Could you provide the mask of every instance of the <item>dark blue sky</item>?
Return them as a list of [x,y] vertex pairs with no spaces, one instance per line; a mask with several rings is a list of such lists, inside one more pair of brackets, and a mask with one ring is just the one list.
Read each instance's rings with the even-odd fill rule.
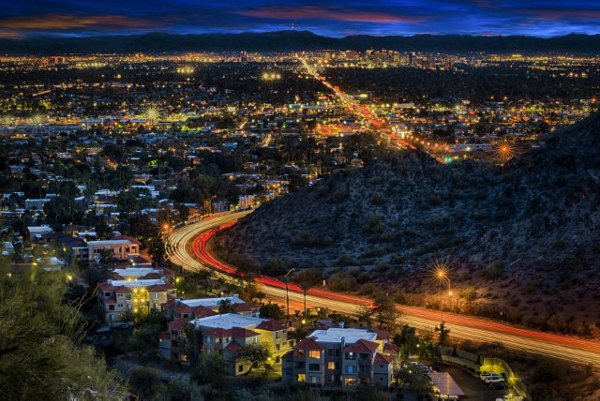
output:
[[39,34],[73,35],[130,34],[151,32],[194,33],[218,32],[265,31],[289,29],[293,24],[296,28],[330,36],[342,36],[358,34],[389,35],[406,35],[422,33],[441,34],[453,33],[483,35],[501,35],[520,34],[546,37],[574,33],[600,34],[600,0],[397,0],[375,1],[337,0],[307,1],[235,0],[94,0],[4,0],[0,12],[0,37],[17,38]]

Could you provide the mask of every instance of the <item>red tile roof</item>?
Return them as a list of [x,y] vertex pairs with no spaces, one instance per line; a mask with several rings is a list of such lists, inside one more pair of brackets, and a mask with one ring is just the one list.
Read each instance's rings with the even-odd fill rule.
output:
[[177,331],[181,331],[185,325],[189,322],[187,319],[179,318],[181,319],[176,319],[168,323],[169,329],[172,330]]
[[255,308],[254,306],[248,303],[242,303],[238,304],[233,304],[232,307],[233,311],[238,312],[246,312],[254,310]]
[[400,351],[400,347],[397,346],[397,345],[390,343],[385,343],[383,348],[383,352],[387,354],[397,355]]
[[234,353],[238,351],[242,348],[237,342],[233,341],[225,347],[224,350],[226,352]]
[[343,350],[347,352],[366,353],[372,353],[376,352],[379,346],[377,343],[371,342],[363,339],[359,339],[356,343],[346,346]]
[[115,290],[115,287],[110,284],[106,282],[102,282],[104,283],[99,283],[97,287],[102,291],[105,292],[111,292]]
[[390,339],[390,335],[388,331],[377,329],[371,329],[371,331],[377,334],[377,339],[381,340],[386,341]]
[[274,332],[277,331],[285,330],[286,326],[282,323],[278,321],[269,319],[271,320],[268,320],[260,323],[257,327],[257,329]]
[[393,358],[389,356],[379,353],[378,352],[375,356],[374,361],[375,364],[390,364],[393,362]]
[[207,330],[202,333],[204,336],[213,337],[221,337],[219,338],[231,336],[231,330],[228,330],[220,328],[212,328],[214,329]]
[[293,348],[296,350],[318,350],[323,351],[326,349],[322,345],[318,343],[312,338],[306,338],[299,343]]
[[254,331],[239,327],[232,327],[231,332],[233,337],[237,337],[246,338],[259,336],[261,334],[259,334],[255,332]]
[[146,288],[150,292],[162,292],[177,288],[174,285],[170,284],[155,284],[157,285],[152,285]]

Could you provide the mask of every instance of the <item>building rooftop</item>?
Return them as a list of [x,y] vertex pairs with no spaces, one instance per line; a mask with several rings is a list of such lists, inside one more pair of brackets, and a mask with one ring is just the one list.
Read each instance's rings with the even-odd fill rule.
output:
[[265,319],[230,313],[191,320],[191,322],[196,327],[216,328],[229,329],[236,327],[251,329],[253,329],[268,319]]
[[112,271],[122,277],[142,277],[147,275],[151,273],[155,273],[161,275],[162,275],[162,270],[158,269],[143,267],[138,268],[125,268],[121,269],[117,268]]
[[130,288],[143,287],[147,287],[155,285],[163,285],[167,283],[162,279],[142,279],[140,280],[107,280],[107,283],[113,286],[117,287],[122,286]]
[[433,385],[438,389],[441,395],[452,396],[462,396],[465,394],[448,372],[429,372],[428,375],[432,381]]
[[232,304],[242,304],[247,303],[241,299],[236,295],[233,296],[227,297],[200,298],[194,299],[183,299],[179,300],[180,303],[190,307],[195,307],[200,306],[212,308],[213,307],[217,307],[221,302],[226,300]]
[[97,241],[89,241],[87,242],[88,246],[101,246],[120,245],[128,245],[133,243],[129,240],[99,240]]
[[341,343],[343,337],[345,344],[352,344],[362,339],[373,342],[377,339],[377,333],[365,329],[349,328],[330,328],[326,330],[317,330],[311,333],[308,337],[315,339],[316,342],[331,343]]

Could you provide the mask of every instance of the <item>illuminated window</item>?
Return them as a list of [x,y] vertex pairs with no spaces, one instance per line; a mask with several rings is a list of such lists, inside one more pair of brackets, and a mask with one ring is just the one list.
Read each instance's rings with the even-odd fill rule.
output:
[[297,375],[297,382],[302,383],[300,382],[305,382],[306,380],[306,375],[302,373],[301,373]]
[[319,359],[321,356],[321,352],[317,350],[310,350],[309,353],[309,357],[312,358]]
[[330,361],[329,363],[328,361],[328,370],[334,370],[336,369],[335,362]]

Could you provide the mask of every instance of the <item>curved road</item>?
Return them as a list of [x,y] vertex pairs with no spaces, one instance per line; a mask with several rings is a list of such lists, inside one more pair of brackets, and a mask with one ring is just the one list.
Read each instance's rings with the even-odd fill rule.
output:
[[[593,366],[596,370],[600,370],[600,342],[590,341],[572,337],[524,329],[488,320],[444,312],[444,319],[453,337],[461,339],[486,342],[499,342],[510,348]],[[217,216],[192,224],[175,229],[169,238],[167,245],[171,261],[187,270],[194,271],[202,269],[211,269],[226,280],[231,280],[236,268],[221,261],[207,251],[206,243],[218,231],[234,224],[240,218],[250,212],[245,211]],[[373,305],[369,299],[342,294],[320,289],[310,289],[307,296],[308,307],[324,307],[343,314],[354,314],[366,306]],[[399,321],[420,329],[432,330],[440,322],[440,312],[419,307],[397,306],[398,310],[401,314]],[[284,283],[276,279],[265,277],[257,277],[255,281],[260,290],[266,294],[269,299],[281,304],[285,301]],[[294,284],[289,284],[290,305],[300,309],[303,301],[302,291]]]

